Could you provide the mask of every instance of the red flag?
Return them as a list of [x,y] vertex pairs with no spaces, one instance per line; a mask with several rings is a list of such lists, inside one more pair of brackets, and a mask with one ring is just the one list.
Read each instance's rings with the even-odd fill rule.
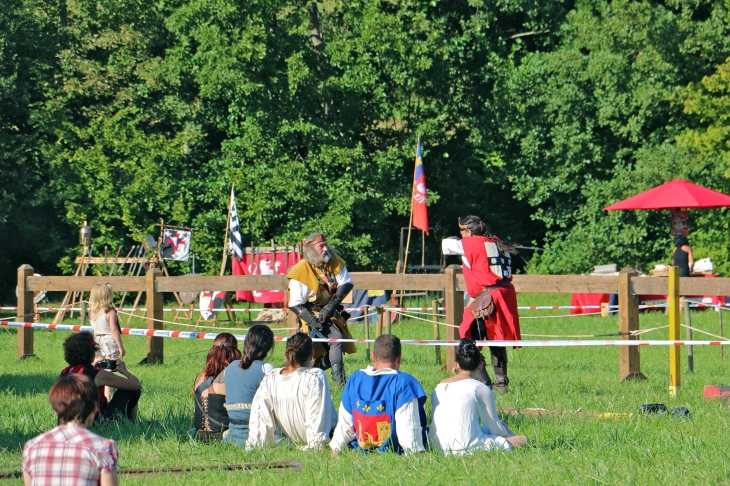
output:
[[412,202],[412,222],[413,226],[429,234],[428,224],[427,205],[427,195],[425,175],[422,160],[421,144],[419,139],[417,143],[417,151],[415,165]]

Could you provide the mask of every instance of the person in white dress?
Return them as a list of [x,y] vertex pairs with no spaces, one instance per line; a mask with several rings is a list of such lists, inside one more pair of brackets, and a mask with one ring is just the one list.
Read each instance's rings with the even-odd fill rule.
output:
[[484,365],[480,352],[474,340],[462,339],[459,345],[456,364],[457,374],[441,381],[432,394],[432,423],[428,432],[429,444],[440,453],[458,455],[469,454],[479,450],[510,450],[514,447],[522,447],[529,443],[527,436],[517,436],[504,424],[499,420],[492,390],[476,378],[477,374]]
[[[323,447],[330,442],[331,432],[337,424],[337,415],[331,398],[329,385],[323,369],[308,367],[313,358],[313,344],[311,338],[300,331],[289,338],[285,352],[287,367],[274,369],[265,375],[252,402],[249,423],[249,434],[246,443],[246,449],[268,445],[276,445],[284,438],[305,450]],[[277,426],[281,435],[277,434]]]

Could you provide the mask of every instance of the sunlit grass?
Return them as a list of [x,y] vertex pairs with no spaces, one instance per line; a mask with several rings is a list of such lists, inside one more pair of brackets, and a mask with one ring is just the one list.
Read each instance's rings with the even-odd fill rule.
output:
[[[145,386],[140,404],[141,419],[149,422],[101,426],[94,431],[119,442],[121,467],[203,465],[278,460],[299,460],[305,468],[296,474],[257,470],[250,472],[202,472],[176,476],[123,477],[124,484],[212,483],[235,484],[325,483],[336,484],[574,483],[583,484],[724,484],[730,474],[730,454],[727,447],[730,407],[718,401],[707,402],[701,397],[704,384],[730,384],[728,369],[730,357],[721,360],[719,347],[694,347],[695,373],[687,373],[686,348],[682,348],[682,389],[677,398],[668,398],[668,350],[663,347],[641,347],[641,368],[649,380],[619,383],[617,347],[525,348],[509,351],[510,394],[497,396],[498,407],[532,407],[569,412],[561,417],[502,416],[512,429],[533,439],[532,447],[510,454],[480,454],[464,458],[444,457],[429,453],[411,457],[346,453],[332,460],[325,452],[271,449],[246,452],[226,444],[200,444],[186,437],[192,414],[191,383],[203,365],[210,340],[165,339],[165,365],[155,366],[136,365],[145,355],[145,338],[124,336],[131,371],[141,378]],[[17,360],[15,331],[2,328],[0,338],[0,470],[19,470],[24,442],[55,425],[55,417],[47,402],[46,392],[64,366],[61,344],[68,332],[35,331],[35,350],[40,360]],[[544,319],[523,319],[522,333],[559,336],[606,334],[617,332],[617,318],[592,316],[570,317],[568,311],[523,311],[522,316],[548,316]],[[409,346],[405,349],[402,369],[416,376],[429,394],[446,373],[438,368],[432,347]],[[694,414],[690,421],[665,416],[636,416],[612,420],[572,416],[570,411],[601,412],[634,412],[643,403],[666,403],[667,407],[685,406]],[[393,325],[393,332],[403,338],[431,338],[432,324],[413,320]],[[520,294],[519,305],[568,305],[570,296],[557,294]],[[692,311],[692,325],[716,334],[718,330],[718,314],[712,310]],[[642,330],[667,325],[667,318],[661,311],[641,314]],[[367,365],[362,345],[356,355],[347,356],[345,362],[350,373]],[[276,366],[282,363],[283,344],[276,344],[271,360]],[[667,339],[667,330],[663,329],[642,336],[648,339]],[[351,326],[355,337],[363,337],[363,325]],[[143,328],[143,321],[134,319],[131,325]],[[338,404],[340,390],[333,389],[333,397]],[[700,333],[694,339],[706,339]]]

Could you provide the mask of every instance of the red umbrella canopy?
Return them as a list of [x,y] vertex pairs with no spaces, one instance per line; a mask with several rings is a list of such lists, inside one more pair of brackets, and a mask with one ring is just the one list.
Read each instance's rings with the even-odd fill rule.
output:
[[680,179],[679,178],[604,208],[602,210],[653,210],[687,208],[702,208],[709,209],[730,206],[730,196]]

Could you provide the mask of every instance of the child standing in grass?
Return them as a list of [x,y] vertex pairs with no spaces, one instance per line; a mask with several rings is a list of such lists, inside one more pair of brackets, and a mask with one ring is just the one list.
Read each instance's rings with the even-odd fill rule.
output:
[[99,344],[99,349],[97,352],[97,359],[114,359],[125,356],[126,352],[121,340],[117,317],[117,313],[113,306],[112,300],[113,298],[112,289],[110,285],[106,283],[97,283],[92,287],[89,302],[90,313],[89,313],[95,341]]

